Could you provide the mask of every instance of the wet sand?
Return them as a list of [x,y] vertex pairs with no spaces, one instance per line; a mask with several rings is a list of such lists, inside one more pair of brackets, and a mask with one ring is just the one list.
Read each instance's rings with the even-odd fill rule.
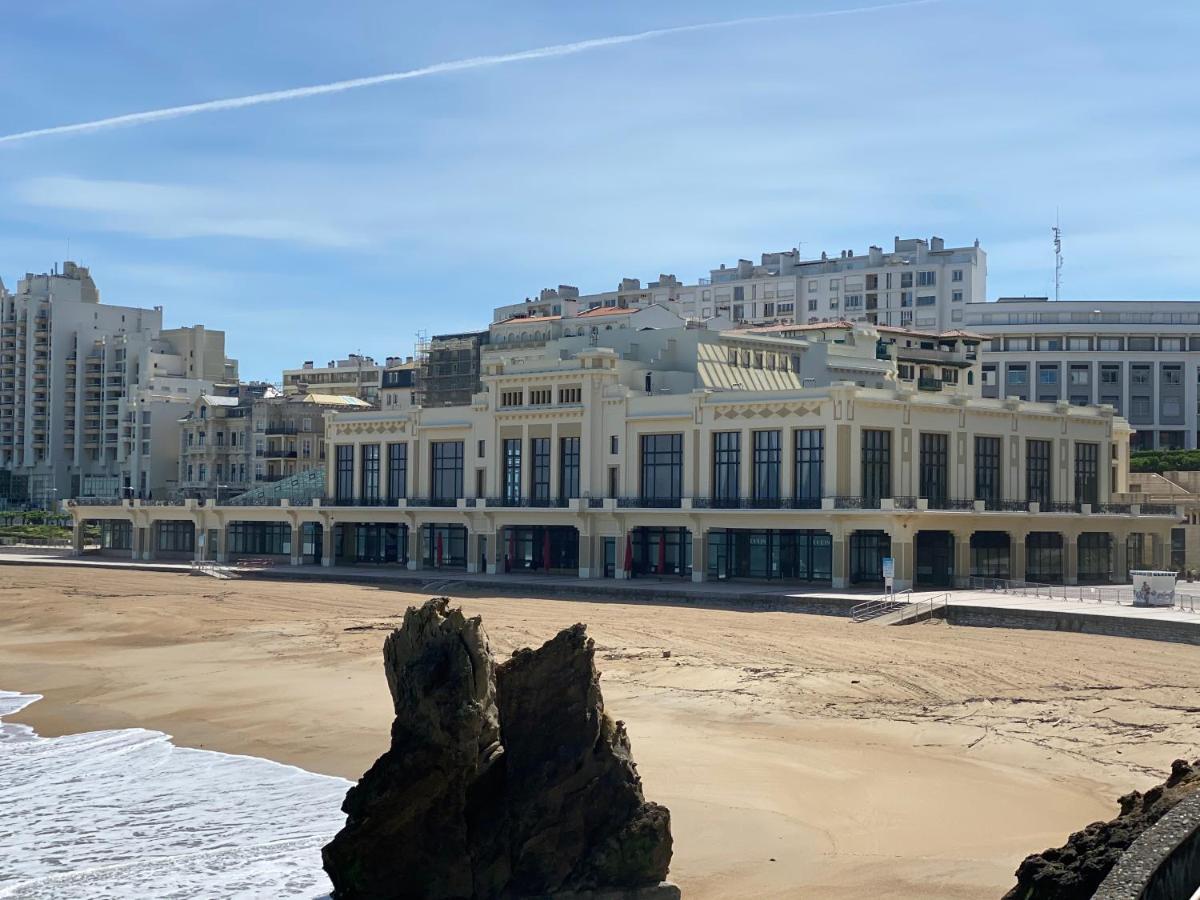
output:
[[[671,874],[689,898],[748,897],[996,898],[1013,883],[1012,872],[1024,855],[1061,840],[1090,821],[1112,816],[1119,794],[1156,783],[1175,757],[1194,757],[1200,742],[1200,653],[1193,647],[1094,636],[926,625],[890,628],[802,614],[561,600],[467,597],[460,601],[470,614],[481,614],[498,653],[540,643],[571,622],[585,621],[596,642],[608,711],[627,723],[648,796],[671,807],[677,848]],[[391,709],[378,651],[407,606],[426,598],[375,586],[214,579],[171,574],[6,566],[0,569],[0,688],[45,695],[18,718],[48,735],[104,728],[146,727],[167,731],[182,745],[267,757],[315,771],[356,778],[386,746]]]

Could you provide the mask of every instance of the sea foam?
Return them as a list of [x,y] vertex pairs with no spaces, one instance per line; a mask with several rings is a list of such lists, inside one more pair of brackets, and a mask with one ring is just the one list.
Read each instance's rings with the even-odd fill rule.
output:
[[330,885],[321,867],[320,849],[345,822],[339,808],[350,782],[262,759],[173,746],[167,734],[143,729],[108,730],[48,738],[38,736],[31,728],[2,721],[41,697],[0,690],[0,898],[312,898],[326,896]]

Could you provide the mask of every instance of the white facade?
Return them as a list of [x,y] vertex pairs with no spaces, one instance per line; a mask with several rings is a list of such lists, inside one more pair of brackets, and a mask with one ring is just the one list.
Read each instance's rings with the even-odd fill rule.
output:
[[1137,430],[1132,439],[1134,449],[1198,447],[1198,382],[1200,378],[1200,301],[1050,301],[1045,298],[1005,298],[995,302],[969,304],[964,326],[991,338],[984,346],[984,395],[994,397],[1018,397],[1036,401],[1110,405]]
[[378,404],[384,366],[377,363],[373,358],[359,354],[350,354],[346,359],[330,360],[324,367],[316,367],[312,361],[306,361],[300,368],[284,370],[282,382],[284,394],[297,394],[314,393],[356,397],[372,404]]
[[873,245],[864,256],[843,250],[837,257],[822,252],[820,259],[802,260],[797,249],[762,254],[759,265],[744,259],[731,267],[721,266],[693,284],[682,283],[673,275],[663,274],[643,287],[639,279],[625,278],[614,291],[583,295],[570,285],[543,291],[538,299],[495,308],[493,321],[498,324],[514,317],[529,319],[560,316],[564,321],[597,308],[640,308],[661,304],[688,320],[726,319],[739,324],[809,324],[841,320],[858,321],[941,333],[964,325],[963,306],[986,298],[986,254],[978,245],[948,249],[942,239],[895,238],[891,253]]
[[224,357],[224,333],[197,327],[162,330],[162,309],[104,305],[87,269],[66,261],[61,272],[24,276],[13,295],[0,291],[0,468],[27,482],[26,498],[38,504],[76,495],[116,497],[130,492],[146,496],[167,490],[175,465],[172,451],[160,462],[154,455],[175,436],[181,407],[217,382],[237,373],[236,362]]

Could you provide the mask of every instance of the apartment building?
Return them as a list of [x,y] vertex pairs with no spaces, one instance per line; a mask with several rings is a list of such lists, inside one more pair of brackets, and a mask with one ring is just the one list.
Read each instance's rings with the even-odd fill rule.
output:
[[[251,552],[297,563],[376,564],[465,571],[569,573],[586,577],[780,580],[838,586],[879,584],[885,557],[895,559],[897,585],[942,586],[975,576],[1069,583],[1125,580],[1127,568],[1166,564],[1176,507],[1113,502],[1126,487],[1129,426],[1112,408],[981,397],[978,337],[968,334],[912,334],[861,323],[844,323],[790,332],[688,328],[601,331],[514,349],[488,348],[482,355],[481,388],[466,405],[339,413],[329,424],[325,496],[273,505],[73,505],[76,523],[99,522],[112,537],[106,550],[147,558],[165,553],[204,554],[226,561]],[[927,367],[905,378],[900,366]]]
[[9,472],[13,483],[22,485],[22,501],[41,503],[79,495],[115,497],[130,493],[146,496],[163,493],[174,479],[178,424],[181,408],[216,383],[237,377],[237,363],[224,355],[224,333],[199,327],[162,329],[162,306],[149,309],[101,304],[100,294],[88,270],[68,260],[60,271],[25,275],[12,295],[0,289],[0,468]]
[[984,397],[1014,397],[1048,403],[1109,404],[1134,427],[1133,449],[1197,448],[1200,435],[1197,386],[1200,381],[1200,301],[1051,301],[1044,297],[1002,298],[996,302],[969,304],[964,326],[989,337],[984,346]]
[[823,251],[818,259],[801,259],[798,249],[762,254],[758,264],[744,258],[732,266],[721,265],[693,284],[682,283],[673,275],[663,274],[643,287],[639,279],[623,278],[615,291],[583,295],[573,285],[543,290],[538,298],[495,308],[493,324],[515,318],[532,319],[558,316],[565,321],[595,309],[633,309],[655,305],[667,307],[687,319],[725,319],[738,324],[807,324],[844,320],[939,332],[964,327],[964,304],[986,300],[986,254],[976,241],[972,246],[947,248],[941,237],[900,239],[897,235],[890,252],[872,245],[864,255],[845,249],[834,257]]
[[254,465],[253,478],[255,482],[277,482],[309,469],[325,465],[327,420],[339,412],[370,409],[372,404],[356,397],[323,393],[289,394],[255,400],[252,410],[252,430]]
[[407,357],[390,357],[386,360],[384,371],[382,375],[379,399],[379,407],[385,409],[396,409],[409,408],[417,404],[417,386],[418,364],[412,356]]
[[328,361],[324,367],[316,367],[312,361],[305,361],[299,369],[287,369],[283,371],[282,385],[284,394],[325,394],[357,397],[373,405],[378,405],[384,367],[370,357],[354,353],[344,359]]

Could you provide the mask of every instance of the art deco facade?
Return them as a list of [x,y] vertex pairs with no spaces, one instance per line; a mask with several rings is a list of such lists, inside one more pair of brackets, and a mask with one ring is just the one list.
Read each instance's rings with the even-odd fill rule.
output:
[[482,389],[467,405],[344,413],[328,425],[326,495],[310,501],[242,508],[194,502],[178,507],[75,506],[76,519],[107,522],[110,550],[138,555],[202,553],[222,560],[249,554],[328,564],[374,564],[502,573],[521,571],[618,578],[767,579],[837,586],[878,584],[884,557],[894,558],[898,586],[959,584],[971,575],[1048,582],[1124,580],[1128,567],[1165,564],[1175,508],[1113,503],[1113,494],[1126,488],[1129,425],[1109,408],[980,397],[978,337],[961,331],[939,335],[877,330],[871,325],[833,325],[787,331],[625,330],[560,338],[541,345],[483,353]]

